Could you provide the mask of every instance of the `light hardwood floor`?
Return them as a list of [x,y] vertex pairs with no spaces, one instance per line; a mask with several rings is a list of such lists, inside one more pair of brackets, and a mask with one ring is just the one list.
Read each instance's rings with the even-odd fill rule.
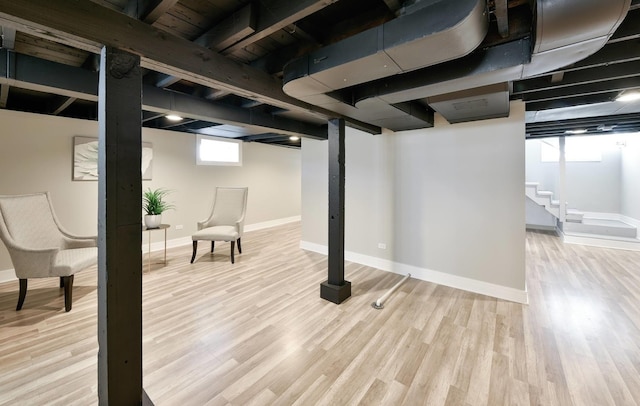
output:
[[[246,234],[243,243],[244,253],[236,256],[236,265],[229,264],[228,245],[222,243],[212,258],[203,245],[194,264],[189,264],[191,246],[168,251],[169,266],[156,265],[144,277],[144,387],[156,405],[456,405],[640,405],[640,253],[567,245],[548,233],[528,232],[526,241],[529,306],[525,306],[415,280],[408,280],[387,302],[383,311],[369,305],[402,277],[351,263],[346,266],[347,278],[353,285],[353,297],[338,307],[319,298],[319,285],[326,277],[324,256],[299,250],[300,224],[296,223]],[[17,282],[0,284],[0,405],[97,405],[96,275],[93,270],[76,275],[73,311],[64,313],[63,297],[55,279],[31,282],[23,310],[16,313]]]

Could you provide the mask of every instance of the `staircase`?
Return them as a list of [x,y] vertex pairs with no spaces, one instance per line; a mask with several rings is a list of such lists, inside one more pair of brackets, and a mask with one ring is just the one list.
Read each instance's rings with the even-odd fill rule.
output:
[[[560,204],[559,200],[553,200],[553,192],[549,191],[539,190],[539,183],[535,182],[525,182],[525,195],[544,208],[548,212],[558,219],[560,218]],[[570,222],[581,223],[585,214],[575,209],[566,209],[565,218],[565,222]]]
[[[637,243],[640,242],[637,238],[637,228],[620,220],[586,217],[584,213],[575,209],[566,209],[565,218],[565,222],[560,224],[561,229],[565,235],[570,235],[578,237],[590,237],[612,239]],[[535,182],[525,182],[525,193],[527,197],[539,205],[544,207],[544,209],[558,219],[560,218],[560,202],[553,199],[553,192],[539,189],[539,183]]]

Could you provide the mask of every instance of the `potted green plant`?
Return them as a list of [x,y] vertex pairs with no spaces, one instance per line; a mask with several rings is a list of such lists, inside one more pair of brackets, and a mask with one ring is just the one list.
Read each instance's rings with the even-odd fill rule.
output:
[[158,228],[162,221],[161,216],[163,212],[170,209],[174,209],[174,206],[163,199],[171,192],[169,190],[162,188],[154,189],[148,188],[143,194],[143,209],[145,213],[144,220],[146,228]]

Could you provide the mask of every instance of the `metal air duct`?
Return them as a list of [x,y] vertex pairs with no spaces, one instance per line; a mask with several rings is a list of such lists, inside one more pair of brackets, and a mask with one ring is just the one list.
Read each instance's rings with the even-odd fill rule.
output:
[[[410,14],[401,16],[383,25],[317,51],[287,65],[284,71],[284,91],[291,96],[364,121],[394,130],[430,127],[433,123],[407,114],[396,106],[409,103],[415,112],[421,110],[425,117],[424,105],[429,104],[452,123],[509,114],[508,106],[501,112],[481,103],[466,103],[467,108],[461,108],[460,93],[471,89],[495,89],[491,85],[522,79],[554,70],[581,60],[601,49],[627,14],[631,0],[537,0],[535,7],[535,43],[531,46],[528,38],[471,53],[486,35],[487,23],[484,0],[424,0],[422,6]],[[484,99],[504,106],[504,91]],[[472,106],[491,109],[487,115],[469,111]],[[473,97],[482,97],[482,90],[476,90]],[[470,97],[465,92],[461,98]]]

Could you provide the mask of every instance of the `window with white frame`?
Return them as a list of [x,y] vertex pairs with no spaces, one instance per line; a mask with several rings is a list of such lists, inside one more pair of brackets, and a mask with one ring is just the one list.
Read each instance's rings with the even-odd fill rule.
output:
[[[599,137],[593,136],[586,136],[582,137],[573,136],[565,138],[565,156],[566,162],[598,162],[602,161],[602,143]],[[541,141],[541,162],[559,162],[559,143],[558,138],[546,138]]]
[[201,135],[197,135],[197,148],[196,161],[198,165],[215,165],[238,166],[242,166],[242,141],[238,140],[221,138]]

